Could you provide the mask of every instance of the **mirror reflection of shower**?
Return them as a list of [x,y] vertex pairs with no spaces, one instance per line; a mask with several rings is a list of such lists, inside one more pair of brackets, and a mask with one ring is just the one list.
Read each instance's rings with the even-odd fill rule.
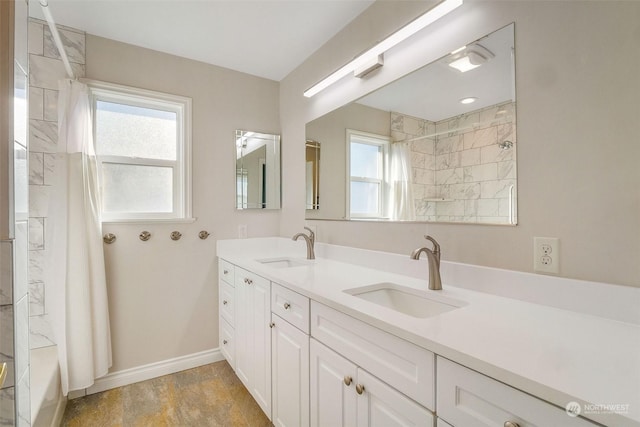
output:
[[512,148],[513,146],[513,142],[508,140],[504,140],[504,141],[498,143],[498,146],[503,150],[508,150]]

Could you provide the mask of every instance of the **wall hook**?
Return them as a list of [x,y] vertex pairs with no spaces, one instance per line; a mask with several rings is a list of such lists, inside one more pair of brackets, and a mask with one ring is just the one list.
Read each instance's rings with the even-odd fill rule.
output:
[[116,235],[112,233],[108,233],[103,236],[103,242],[107,244],[111,244],[115,242],[116,240]]
[[182,236],[182,234],[178,231],[173,231],[170,235],[171,239],[175,241],[179,240]]
[[210,233],[204,230],[201,230],[198,235],[200,239],[204,240],[208,238],[210,235]]
[[151,233],[147,231],[142,231],[139,235],[140,240],[143,241],[147,241],[150,239],[151,235]]

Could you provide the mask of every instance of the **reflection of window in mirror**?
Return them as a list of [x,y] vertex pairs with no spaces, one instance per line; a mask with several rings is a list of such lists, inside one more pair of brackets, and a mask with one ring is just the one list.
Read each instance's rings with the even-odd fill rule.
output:
[[384,218],[384,209],[387,190],[386,175],[388,165],[389,137],[351,130],[347,130],[348,171],[349,181],[347,201],[348,208],[347,215],[351,218]]
[[248,190],[248,186],[247,171],[241,168],[236,170],[236,188],[237,202],[236,207],[239,209],[246,209],[248,204],[247,195]]

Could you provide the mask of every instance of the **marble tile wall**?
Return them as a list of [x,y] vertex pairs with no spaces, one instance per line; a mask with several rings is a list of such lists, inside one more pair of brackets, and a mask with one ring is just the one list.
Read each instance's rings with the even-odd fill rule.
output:
[[[413,186],[416,212],[416,220],[423,221],[509,223],[509,196],[511,185],[515,186],[516,176],[515,103],[508,102],[488,107],[438,122],[433,122],[397,113],[391,113],[391,134],[393,141],[410,141],[412,153]],[[511,149],[503,150],[498,144],[507,140],[513,143]]]
[[[30,140],[29,161],[29,238],[30,344],[32,349],[55,344],[49,320],[46,298],[47,294],[47,286],[44,270],[44,263],[47,249],[46,232],[49,200],[54,173],[54,161],[57,142],[57,119],[58,81],[67,77],[63,64],[47,24],[41,20],[30,19],[28,31],[29,37],[28,44],[30,77],[29,98],[29,136]],[[59,32],[74,73],[79,77],[83,77],[85,72],[85,33],[68,27],[58,26]]]

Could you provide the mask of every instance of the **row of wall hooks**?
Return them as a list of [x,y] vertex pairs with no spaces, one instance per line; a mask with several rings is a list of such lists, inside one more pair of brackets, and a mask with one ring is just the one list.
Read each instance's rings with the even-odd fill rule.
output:
[[[115,234],[111,233],[106,233],[103,237],[103,241],[107,244],[111,244],[115,242],[117,238]],[[152,236],[150,232],[145,230],[139,234],[139,239],[142,241],[148,241]],[[170,233],[171,240],[176,241],[181,239],[182,235],[179,231],[174,231]],[[207,239],[210,235],[210,233],[204,230],[203,230],[198,233],[198,237],[202,240]]]

